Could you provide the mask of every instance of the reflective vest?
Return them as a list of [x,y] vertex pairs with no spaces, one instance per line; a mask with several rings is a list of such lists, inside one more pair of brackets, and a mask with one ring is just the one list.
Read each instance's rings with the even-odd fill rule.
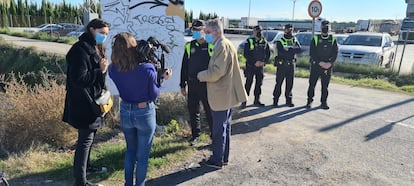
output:
[[[191,50],[191,42],[188,42],[185,47],[186,47],[186,51],[188,58],[190,58]],[[210,58],[213,54],[214,48],[214,45],[210,43],[208,45],[208,51]],[[195,45],[198,47],[201,45],[197,42],[195,42]]]
[[283,45],[281,46],[286,47],[294,45],[296,42],[295,37],[289,38],[291,39],[285,39],[287,38],[283,37],[279,39],[279,42]]
[[[314,38],[315,45],[316,47],[319,42],[319,37],[320,36],[316,35],[315,34]],[[332,36],[332,42],[331,40],[332,44],[331,42],[332,46],[336,40],[336,37]],[[328,37],[332,35],[328,35],[327,37],[323,37],[321,34],[321,38],[324,39],[328,39],[330,38]]]
[[[250,45],[250,50],[253,50],[255,46],[254,43],[254,38],[249,38],[248,41]],[[262,37],[259,41],[259,43],[263,43],[264,41],[264,40]]]

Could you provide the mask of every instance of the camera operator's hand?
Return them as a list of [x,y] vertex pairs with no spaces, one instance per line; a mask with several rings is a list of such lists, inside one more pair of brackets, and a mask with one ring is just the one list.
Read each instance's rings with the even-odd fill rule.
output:
[[184,96],[188,95],[187,94],[186,88],[181,88],[181,94]]
[[171,78],[172,74],[172,69],[168,68],[170,69],[166,69],[163,76],[165,80],[167,80]]
[[108,68],[108,63],[107,59],[103,58],[102,58],[99,64],[100,66],[100,68],[103,74],[106,73],[106,72]]

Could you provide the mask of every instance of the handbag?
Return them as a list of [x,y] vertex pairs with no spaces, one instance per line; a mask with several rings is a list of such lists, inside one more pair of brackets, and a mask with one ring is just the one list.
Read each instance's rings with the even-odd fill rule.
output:
[[113,100],[109,90],[103,89],[100,97],[94,100],[86,89],[83,89],[90,104],[92,108],[92,111],[98,116],[103,117],[109,112],[113,105]]

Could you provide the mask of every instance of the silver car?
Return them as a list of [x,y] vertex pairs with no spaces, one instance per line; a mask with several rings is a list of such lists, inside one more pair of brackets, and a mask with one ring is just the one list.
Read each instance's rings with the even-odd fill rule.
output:
[[390,35],[387,33],[376,33],[365,32],[361,33],[356,33],[349,35],[343,43],[339,47],[338,57],[337,61],[341,62],[377,65],[380,66],[389,67],[395,55],[395,46]]

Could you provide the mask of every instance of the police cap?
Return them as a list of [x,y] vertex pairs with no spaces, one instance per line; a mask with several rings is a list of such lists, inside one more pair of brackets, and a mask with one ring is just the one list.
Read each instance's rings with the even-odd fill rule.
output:
[[203,28],[205,26],[205,22],[202,20],[197,20],[193,22],[192,25],[192,29],[199,29],[199,30]]
[[293,28],[293,25],[291,24],[286,24],[284,27],[284,29],[288,29]]
[[329,26],[330,22],[326,20],[325,20],[321,22],[321,26],[324,27],[325,26]]
[[259,25],[255,26],[253,28],[254,31],[261,31],[264,29]]

